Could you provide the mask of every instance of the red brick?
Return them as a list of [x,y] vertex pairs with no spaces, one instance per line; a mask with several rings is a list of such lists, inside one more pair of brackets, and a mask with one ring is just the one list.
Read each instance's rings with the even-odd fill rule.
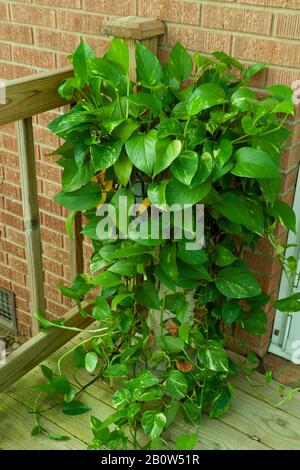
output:
[[12,20],[18,23],[26,23],[34,25],[40,25],[45,26],[50,28],[55,27],[55,19],[56,15],[54,9],[40,7],[27,5],[24,9],[24,5],[11,3],[11,10]]
[[2,3],[1,1],[0,6],[0,20],[3,21],[8,21],[9,19],[9,10],[8,3]]
[[[25,236],[23,231],[15,230],[17,229],[7,226],[5,228],[6,233],[6,237],[8,241],[16,244],[21,246],[20,247],[26,246],[25,245]],[[20,253],[20,251],[16,252],[16,256],[23,257],[23,249]],[[7,250],[10,252],[12,251]],[[17,248],[16,246],[15,249]]]
[[27,274],[28,270],[27,264],[26,261],[19,258],[15,257],[11,255],[8,255],[8,263],[9,267],[16,271],[25,275]]
[[49,147],[46,147],[40,144],[39,145],[38,154],[38,158],[42,161],[46,162],[45,163],[53,165],[53,167],[59,168],[56,163],[57,161],[60,157],[57,155],[49,155]]
[[282,268],[275,273],[274,272],[272,278],[260,277],[258,274],[257,279],[263,292],[268,293],[274,292],[275,289],[278,288],[281,278]]
[[[43,181],[43,194],[48,197],[52,199],[53,199],[57,192],[61,190],[61,186],[60,183],[56,183],[48,181]],[[58,204],[57,206],[59,207]]]
[[[13,166],[17,166],[19,163],[17,155],[10,153],[12,152],[4,151],[0,151],[0,164],[2,165]],[[2,193],[2,190],[1,191]]]
[[13,184],[19,181],[20,181],[20,173],[18,169],[6,168],[4,168],[4,176],[5,180]]
[[202,12],[201,16],[202,20],[202,26],[217,29],[222,29],[232,31],[237,31],[255,33],[266,35],[271,34],[272,16],[272,12],[268,11],[248,9],[233,9],[229,7],[224,7],[205,4],[202,7]]
[[19,308],[16,309],[17,316],[17,320],[25,325],[26,323],[29,327],[31,325],[32,319],[31,313],[26,309],[26,310]]
[[24,300],[17,296],[15,296],[15,303],[17,308],[24,311],[29,311],[29,306],[28,302]]
[[14,70],[14,77],[12,78],[17,78],[41,72],[38,69],[27,66],[20,65],[16,64]]
[[11,290],[11,283],[8,279],[4,278],[3,279],[0,275],[0,285],[1,287],[5,287],[7,289]]
[[43,246],[44,255],[48,258],[63,263],[69,263],[69,253],[67,253],[67,252],[57,248],[45,243]]
[[2,43],[1,46],[1,56],[0,54],[1,60],[8,61],[10,60],[10,48],[9,44]]
[[245,4],[258,5],[260,6],[289,8],[294,9],[299,9],[300,7],[300,0],[239,0],[239,3]]
[[[57,68],[63,68],[69,66],[70,66],[70,62],[69,55],[68,53],[63,53],[57,52]],[[88,41],[87,41],[88,43],[90,42]]]
[[0,249],[8,253],[10,253],[21,258],[23,258],[25,257],[25,253],[24,249],[12,242],[7,240],[2,240],[4,239],[0,238]]
[[[47,305],[47,310],[49,314],[55,316],[53,317],[61,316],[65,315],[67,313],[68,309],[62,305],[54,302],[47,299],[46,303]],[[51,316],[50,317],[51,319]]]
[[0,252],[0,263],[6,264],[7,263],[6,259],[7,257],[5,253],[4,252]]
[[284,150],[281,156],[281,167],[282,169],[286,169],[291,168],[300,163],[300,145],[297,145],[296,147],[289,149]]
[[58,232],[63,233],[65,232],[65,221],[54,216],[55,215],[50,215],[43,212],[41,214],[42,221],[42,225],[46,226],[48,228]]
[[18,296],[25,301],[29,301],[30,299],[30,297],[29,290],[23,286],[18,285],[20,284],[13,283],[12,285],[12,289],[15,293]]
[[69,309],[73,308],[75,305],[75,301],[67,297],[63,297],[63,304]]
[[59,31],[55,31],[47,30],[39,28],[34,28],[34,42],[36,46],[40,47],[44,47],[45,49],[49,49],[68,52],[68,53],[72,53],[79,43],[80,42],[80,38],[74,34],[66,33]]
[[[294,186],[291,190],[286,193],[282,195],[280,195],[280,199],[282,200],[292,207],[293,205],[295,193],[295,188]],[[281,230],[279,230],[279,234],[281,234]]]
[[35,0],[35,3],[38,4],[50,6],[62,7],[65,8],[81,8],[81,0]]
[[57,21],[57,28],[69,31],[76,32],[95,34],[100,34],[102,24],[105,19],[105,17],[97,15],[87,14],[80,14],[76,12],[65,11],[61,11],[58,16]]
[[7,212],[14,214],[22,218],[23,216],[23,211],[22,204],[18,202],[14,201],[10,199],[5,198],[4,201],[4,207]]
[[[50,111],[42,113],[36,116],[38,124],[41,126],[46,126],[54,119],[60,116],[61,114],[62,113],[57,110],[52,110],[54,111]],[[46,152],[49,152],[49,149],[47,149]]]
[[295,187],[297,179],[298,173],[298,167],[295,168],[286,174],[284,176],[282,183],[281,192],[284,193]]
[[0,73],[1,79],[3,79],[7,80],[12,79],[15,75],[14,71],[15,69],[15,65],[11,63],[1,63],[0,61]]
[[244,256],[246,262],[250,269],[256,273],[270,277],[277,272],[280,268],[280,264],[277,258],[273,258],[255,253],[250,252],[246,252]]
[[215,32],[205,31],[190,27],[188,28],[179,27],[170,25],[168,28],[168,39],[167,44],[172,47],[176,41],[180,42],[186,47],[193,50],[200,50],[207,53],[212,52],[216,50],[221,50],[227,53],[230,53],[230,35]]
[[59,290],[59,286],[65,283],[65,280],[61,277],[59,277],[53,274],[45,272],[45,283],[54,288],[58,290]]
[[135,0],[83,0],[83,9],[88,11],[99,12],[105,14],[109,14],[121,16],[134,15],[136,14],[136,5]]
[[138,3],[138,15],[144,17],[148,17],[156,19],[161,19],[167,21],[186,24],[193,24],[195,25],[199,23],[199,19],[200,5],[197,3],[177,1],[175,0],[167,0],[163,1],[159,0],[140,0]]
[[1,131],[3,131],[3,132],[11,135],[15,135],[16,131],[16,123],[10,123],[1,127]]
[[41,231],[42,241],[50,244],[57,247],[62,248],[63,248],[63,246],[62,235],[58,234],[58,233],[48,229],[49,228],[43,227],[41,227]]
[[[265,255],[274,256],[274,249],[269,240],[267,237],[263,237],[265,238],[260,239],[257,244],[256,247],[256,253],[260,253]],[[286,232],[282,232],[279,236],[276,237],[278,242],[283,244],[287,242],[286,241],[287,236]]]
[[238,337],[239,340],[243,340],[247,342],[251,346],[255,346],[253,347],[259,348],[263,347],[270,337],[272,330],[272,323],[270,322],[267,326],[267,332],[262,335],[257,336],[253,335],[252,335],[245,330],[241,329],[238,329],[236,333]]
[[34,69],[30,67],[27,67],[10,63],[1,63],[0,61],[0,75],[2,79],[8,79],[8,80],[17,78],[36,73],[38,69]]
[[48,271],[58,275],[61,276],[63,272],[63,268],[61,264],[49,259],[45,257],[43,257],[43,266],[46,272],[47,271]]
[[4,182],[1,183],[1,193],[6,197],[13,198],[11,199],[21,200],[21,191],[20,187],[13,185],[4,181]]
[[45,285],[44,288],[45,293],[45,297],[51,301],[53,301],[59,304],[60,303],[62,303],[62,297],[60,292],[57,287],[56,289],[47,285]]
[[18,321],[17,326],[19,335],[26,337],[31,337],[31,327],[26,324],[23,323]]
[[7,229],[7,225],[13,227],[18,230],[22,231],[24,227],[23,220],[19,218],[16,216],[4,211],[0,211],[0,223],[4,223],[3,224]]
[[35,49],[18,46],[13,46],[12,48],[13,60],[21,64],[27,64],[48,69],[54,69],[56,64],[55,59],[55,53],[47,51],[43,51]]
[[277,14],[276,19],[275,36],[277,36],[285,38],[300,39],[300,15],[282,14]]
[[72,280],[71,269],[70,271],[70,266],[67,265],[63,265],[63,271],[65,282],[71,281]]
[[253,60],[254,57],[256,61],[264,61],[268,63],[273,64],[294,67],[300,67],[300,61],[299,46],[295,44],[269,40],[240,36],[234,36],[233,41],[233,50],[232,55],[238,58],[248,60]]
[[[6,134],[3,133],[2,136],[1,140],[1,144],[4,149],[10,150],[16,153],[18,152],[18,147],[17,138],[13,136]],[[8,154],[10,158],[9,157],[10,165],[13,166],[17,166],[19,162],[15,155]],[[11,159],[12,157],[13,161],[11,163]],[[1,160],[0,161],[2,164]]]
[[37,161],[36,164],[36,169],[37,175],[41,177],[43,180],[46,179],[54,182],[59,181],[60,181],[61,175],[61,169],[60,167],[45,163],[46,162]]
[[109,46],[110,42],[110,41],[105,38],[101,38],[93,36],[85,36],[85,39],[88,44],[92,47],[94,51],[98,56],[102,56],[107,50]]
[[[34,138],[36,143],[40,143],[44,145],[44,146],[48,146],[53,148],[57,148],[59,145],[59,138],[55,135],[48,129],[44,127],[40,126],[35,126],[34,129]],[[48,150],[49,154],[50,150]]]
[[61,215],[60,214],[59,206],[51,199],[50,198],[39,195],[39,205],[40,209],[57,215]]
[[0,264],[0,274],[10,280],[22,285],[26,284],[26,278],[24,274],[19,272],[15,269],[11,269],[8,267]]
[[292,136],[289,139],[287,145],[292,146],[299,145],[300,143],[300,122],[298,122],[294,124],[293,123],[287,126],[292,132]]
[[33,41],[32,35],[32,31],[31,27],[27,26],[18,25],[10,23],[4,23],[0,22],[0,39],[7,41],[19,43],[31,44]]

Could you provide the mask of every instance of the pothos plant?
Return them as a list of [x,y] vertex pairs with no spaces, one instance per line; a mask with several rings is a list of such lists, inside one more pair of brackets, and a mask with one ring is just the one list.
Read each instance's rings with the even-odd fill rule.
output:
[[[83,229],[84,236],[91,240],[93,247],[89,273],[78,275],[70,287],[61,286],[62,294],[75,300],[82,315],[89,315],[100,325],[90,331],[84,341],[73,348],[75,368],[84,368],[95,377],[116,387],[112,402],[117,411],[106,419],[92,417],[91,424],[93,434],[92,449],[159,448],[171,446],[164,438],[164,430],[170,426],[180,411],[189,423],[198,423],[203,411],[217,418],[227,412],[234,390],[229,378],[238,370],[225,350],[224,329],[244,329],[251,334],[260,335],[265,332],[267,323],[264,307],[269,301],[243,258],[245,250],[255,251],[257,242],[264,236],[268,237],[285,267],[295,274],[295,259],[282,256],[287,246],[277,243],[274,233],[277,222],[295,232],[295,215],[288,205],[277,198],[281,187],[280,154],[291,132],[284,125],[288,115],[293,113],[292,92],[287,86],[277,85],[266,89],[260,97],[248,86],[249,79],[264,68],[266,64],[255,64],[247,68],[223,52],[215,52],[209,59],[197,52],[193,60],[180,42],[174,46],[166,64],[161,64],[158,58],[140,43],[135,44],[136,82],[129,78],[130,59],[127,43],[115,38],[102,58],[98,58],[87,44],[82,42],[71,57],[75,74],[60,85],[58,94],[75,103],[71,110],[54,120],[48,127],[65,142],[54,153],[60,156],[58,163],[62,168],[62,189],[55,197],[56,202],[71,210],[66,226],[70,235],[73,216],[81,210],[87,221]],[[143,210],[175,204],[194,206],[199,203],[205,206],[204,247],[193,250],[187,249],[186,240],[176,238],[175,216],[170,222],[170,238],[132,237],[121,239],[118,224],[115,235],[99,240],[97,226],[105,216],[96,212],[104,202],[110,203],[118,213],[121,195],[131,203],[143,204]],[[63,397],[62,409],[65,414],[79,414],[87,410],[62,372],[61,366],[64,355],[54,372],[44,365],[42,370],[49,383],[38,386],[41,392],[53,392]],[[196,434],[189,434],[178,438],[177,448],[186,449],[195,447]],[[284,300],[286,311],[299,309],[299,300],[295,297]],[[42,326],[65,328],[62,320],[51,322],[39,316]],[[39,420],[43,411],[35,408],[36,424],[33,433],[44,432]],[[90,313],[83,310],[80,303],[88,295],[91,304]],[[146,438],[137,437],[139,428]],[[258,359],[250,354],[249,361]],[[129,213],[128,222],[134,219]]]

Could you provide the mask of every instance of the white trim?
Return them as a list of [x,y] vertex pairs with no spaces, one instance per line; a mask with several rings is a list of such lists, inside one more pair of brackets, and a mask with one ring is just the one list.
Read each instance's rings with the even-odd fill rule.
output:
[[[276,311],[275,319],[273,328],[273,332],[269,349],[269,351],[277,355],[285,358],[291,360],[291,355],[286,350],[291,322],[292,317],[279,311]],[[299,256],[300,242],[300,167],[299,169],[293,206],[296,216],[296,228],[297,226],[296,234],[290,231],[288,237],[288,244],[297,244],[297,248],[293,247],[287,249],[285,255],[288,256]],[[285,273],[283,272],[282,274],[278,298],[283,298],[288,296],[292,293]],[[274,332],[279,330],[279,334],[275,335]]]
[[279,346],[272,343],[271,343],[269,348],[268,351],[269,352],[278,356],[282,357],[291,361],[291,355],[282,349],[283,348]]

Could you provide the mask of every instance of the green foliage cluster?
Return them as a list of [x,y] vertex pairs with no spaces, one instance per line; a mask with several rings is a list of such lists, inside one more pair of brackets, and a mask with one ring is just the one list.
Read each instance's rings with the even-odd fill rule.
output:
[[[77,276],[71,287],[61,286],[62,293],[80,303],[88,293],[93,295],[91,315],[101,326],[73,352],[76,368],[84,368],[104,381],[118,386],[112,401],[117,411],[105,420],[93,416],[91,423],[94,439],[89,448],[123,449],[130,446],[156,449],[168,446],[164,439],[164,430],[170,426],[180,411],[189,423],[198,422],[204,409],[213,418],[227,412],[234,390],[229,377],[237,371],[224,348],[223,327],[241,328],[255,335],[265,333],[267,321],[263,306],[269,301],[243,259],[243,249],[255,250],[256,242],[267,235],[284,263],[293,270],[294,260],[283,261],[284,246],[277,243],[273,232],[278,221],[290,230],[295,230],[295,215],[288,205],[277,199],[281,184],[280,155],[290,134],[284,124],[288,115],[293,113],[292,92],[287,86],[277,85],[266,89],[264,97],[258,97],[247,84],[251,77],[265,68],[266,64],[255,64],[247,68],[221,51],[208,58],[197,52],[193,61],[182,45],[177,43],[172,50],[166,65],[139,42],[135,50],[137,83],[129,79],[129,52],[125,40],[114,39],[104,57],[98,58],[87,44],[82,42],[72,57],[74,75],[59,87],[60,96],[76,101],[71,111],[54,120],[48,127],[65,142],[55,153],[61,156],[57,163],[63,168],[62,189],[56,196],[56,202],[71,210],[67,223],[69,234],[76,211],[82,211],[88,220],[82,233],[92,240],[94,251],[91,260],[90,273]],[[100,218],[95,209],[106,200],[118,208],[119,196],[126,196],[132,203],[146,201],[148,205],[204,203],[205,207],[205,247],[195,251],[187,250],[184,240],[120,239],[97,240],[96,228]],[[44,370],[48,382],[42,391],[61,393],[64,398],[63,413],[78,414],[86,411],[61,373],[57,374]],[[189,449],[195,445],[196,435],[179,437],[177,447]],[[154,330],[148,318],[157,311],[158,327]],[[136,436],[140,425],[145,436],[145,442]],[[54,323],[41,319],[44,328]]]

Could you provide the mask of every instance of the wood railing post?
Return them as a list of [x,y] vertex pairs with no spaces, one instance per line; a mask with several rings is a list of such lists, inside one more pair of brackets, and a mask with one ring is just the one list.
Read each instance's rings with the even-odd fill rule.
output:
[[[42,254],[38,199],[35,160],[32,118],[31,117],[17,121],[17,131],[19,150],[20,173],[23,209],[23,216],[25,228],[26,248],[26,256],[28,268],[28,276],[30,295],[30,306],[31,312],[36,312],[43,315],[45,311],[44,278],[42,264]],[[38,334],[39,329],[39,325],[36,319],[32,317],[32,335]]]
[[155,54],[157,54],[157,47],[158,37],[165,33],[165,28],[163,23],[159,20],[154,20],[147,18],[137,17],[131,16],[133,17],[127,17],[112,19],[109,20],[103,24],[103,32],[111,36],[123,38],[127,41],[129,48],[130,65],[129,74],[131,80],[136,82],[135,53],[135,45],[137,40],[141,42]]
[[[129,72],[130,79],[135,82],[136,80],[135,53],[135,48],[136,40],[139,40],[145,44],[153,53],[157,54],[157,40],[158,36],[164,34],[165,30],[162,22],[158,20],[152,20],[147,18],[129,17],[121,18],[110,20],[104,24],[104,32],[117,37],[121,37],[127,40],[129,48],[130,65]],[[82,228],[82,215],[79,211],[74,218],[73,227],[73,239],[70,240],[70,261],[71,275],[73,279],[78,274],[83,272],[84,268],[83,247],[82,243],[83,239],[81,232]],[[70,105],[67,105],[65,111],[70,110]]]

